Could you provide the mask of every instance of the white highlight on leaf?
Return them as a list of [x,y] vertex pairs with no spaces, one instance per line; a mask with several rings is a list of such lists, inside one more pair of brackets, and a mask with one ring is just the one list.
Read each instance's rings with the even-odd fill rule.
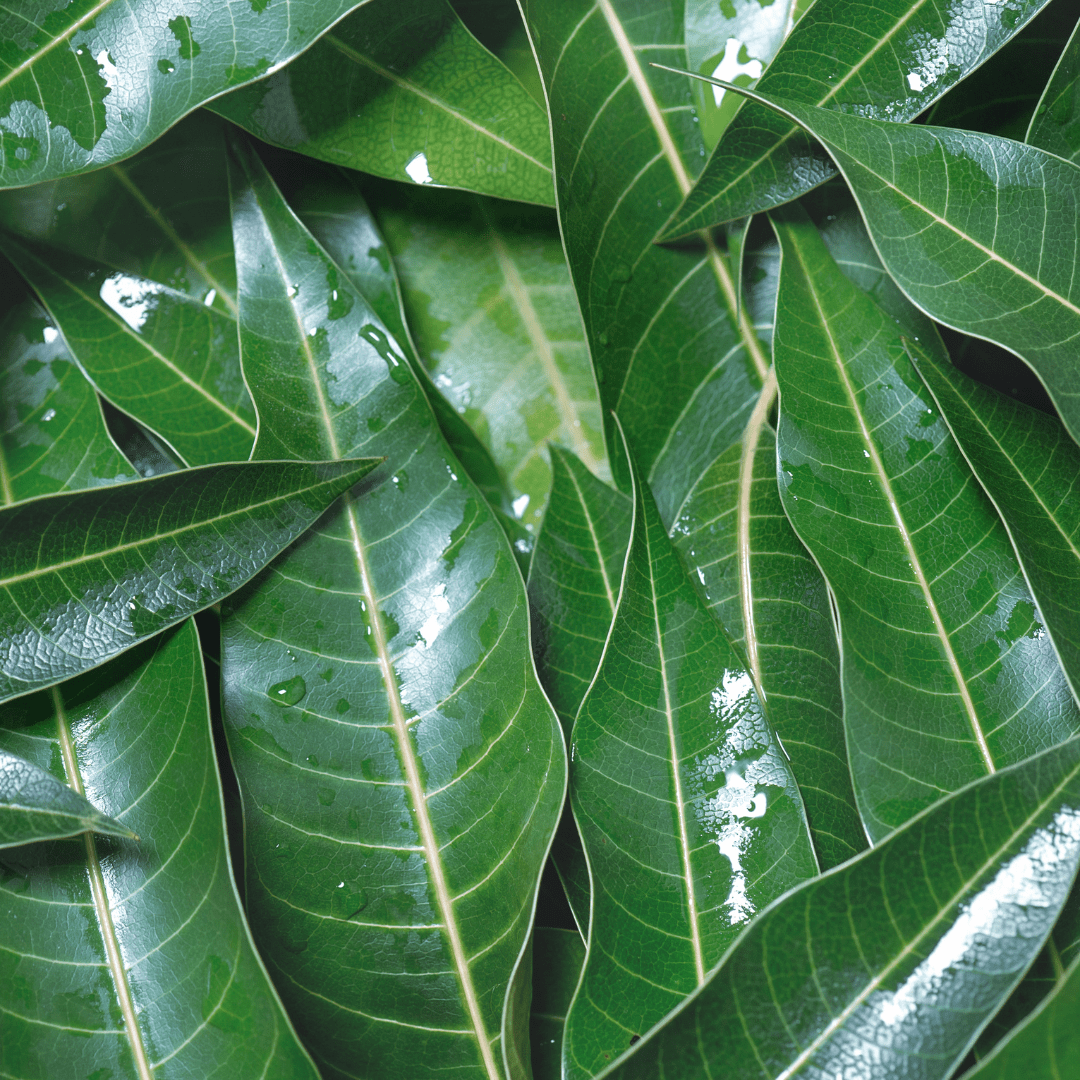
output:
[[531,497],[527,494],[523,494],[512,501],[512,508],[516,518],[520,519],[524,514]]
[[139,332],[149,316],[156,296],[166,291],[164,287],[155,282],[133,277],[120,273],[116,273],[107,278],[102,284],[99,291],[100,298],[134,331]]
[[48,325],[43,331],[43,339],[46,344],[50,344],[56,341],[59,335],[57,329]]
[[415,183],[423,184],[433,183],[433,179],[429,172],[426,155],[422,152],[413,156],[405,166],[405,170],[407,174]]
[[[759,79],[763,72],[762,62],[754,57],[745,63],[740,62],[739,55],[744,44],[737,38],[729,37],[725,45],[724,55],[712,73],[712,77],[728,82],[733,82],[738,75],[746,75],[755,80]],[[712,86],[715,104],[719,107],[726,91],[720,87]]]
[[442,628],[439,621],[439,616],[449,611],[450,607],[449,601],[445,598],[446,582],[437,585],[433,591],[431,599],[434,607],[434,611],[420,628],[419,632],[425,648],[430,648],[440,633]]
[[211,289],[203,300],[205,306],[209,307],[213,304],[217,294],[216,289]]

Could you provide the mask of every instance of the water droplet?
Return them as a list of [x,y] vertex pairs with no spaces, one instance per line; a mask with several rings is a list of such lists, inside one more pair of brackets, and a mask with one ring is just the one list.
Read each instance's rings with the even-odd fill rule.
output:
[[175,70],[175,66],[168,58],[163,58],[158,61],[157,67],[162,74],[172,74]]
[[609,338],[606,332],[601,332],[598,336],[599,343],[603,346],[608,346]]
[[317,794],[317,798],[319,803],[324,806],[330,806],[336,800],[336,791],[331,788],[323,787],[318,789]]
[[359,914],[368,904],[368,897],[365,890],[347,886],[342,881],[333,892],[331,898],[331,913],[333,917],[344,920],[352,918]]
[[55,418],[56,414],[56,410],[54,408],[49,408],[42,416],[42,422],[48,422]]
[[300,675],[272,685],[268,688],[267,693],[270,698],[283,707],[296,705],[306,694],[306,683]]

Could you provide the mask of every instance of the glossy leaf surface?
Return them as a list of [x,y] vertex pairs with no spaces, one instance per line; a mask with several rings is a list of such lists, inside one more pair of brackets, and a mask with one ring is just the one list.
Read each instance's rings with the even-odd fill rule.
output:
[[562,1080],[561,1049],[566,1016],[585,958],[585,949],[580,935],[575,931],[539,926],[534,931],[533,956],[533,992],[530,1022],[532,1080]]
[[42,768],[0,748],[0,849],[36,841],[69,837],[87,831],[116,836],[135,838],[130,829],[99,811],[83,796]]
[[373,193],[374,207],[401,278],[405,311],[421,358],[437,388],[486,444],[509,486],[517,517],[529,527],[539,525],[552,479],[544,445],[549,439],[573,450],[595,474],[606,473],[602,421],[596,385],[554,214],[468,196],[442,197],[383,186]]
[[731,1080],[767,1077],[830,1077],[843,1074],[901,1076],[908,1080],[944,1080],[1036,954],[1068,894],[1080,855],[1080,744],[1073,741],[968,787],[938,804],[850,864],[804,885],[773,906],[741,938],[706,987],[605,1077],[621,1080],[702,1080],[719,1075]]
[[69,492],[0,508],[0,700],[43,688],[90,668],[224,597],[249,579],[314,522],[331,500],[363,478],[379,462],[366,460],[347,463],[253,463],[205,467],[87,492]]
[[776,394],[764,392],[741,439],[716,459],[687,496],[672,527],[670,536],[697,581],[708,606],[746,656],[755,685],[768,705],[769,717],[788,755],[804,801],[819,862],[824,870],[858,853],[867,845],[849,778],[842,712],[839,654],[825,580],[788,522],[777,490],[775,435],[766,418]]
[[245,805],[248,908],[269,968],[325,1079],[362,1075],[409,1078],[449,1074],[495,1080],[502,1075],[501,1019],[505,994],[527,936],[538,881],[566,785],[562,735],[532,671],[524,586],[502,532],[473,485],[460,474],[408,364],[371,308],[292,214],[250,148],[237,143],[231,165],[243,361],[261,418],[256,455],[385,455],[389,480],[364,500],[345,499],[260,580],[228,604],[222,630],[223,711]]
[[550,205],[554,202],[550,144],[545,111],[508,69],[470,34],[446,0],[370,0],[320,38],[313,47],[275,75],[217,100],[211,108],[265,141],[340,165],[400,181],[463,188],[505,198]]
[[[1045,6],[1047,0],[1016,0],[1008,5],[989,3],[957,3],[952,0],[886,0],[854,4],[849,0],[817,0],[789,35],[757,85],[759,92],[806,106],[857,109],[860,114],[897,122],[912,120],[1000,48]],[[745,103],[727,129],[692,191],[664,231],[666,236],[677,236],[791,201],[831,176],[835,169],[827,154],[795,124],[752,101]]]
[[794,207],[774,217],[783,252],[774,351],[781,398],[777,466],[783,507],[835,592],[840,618],[844,716],[854,791],[868,835],[876,841],[942,795],[1080,731],[1080,716],[1003,528],[903,353],[900,327],[840,272],[806,215]]
[[595,678],[575,720],[570,790],[572,804],[592,873],[593,889],[587,960],[566,1023],[563,1064],[566,1077],[593,1077],[699,985],[752,916],[783,892],[817,873],[800,792],[742,661],[690,583],[650,495],[635,478],[634,520],[614,622]]
[[714,458],[738,438],[752,408],[768,366],[767,356],[745,316],[735,325],[736,290],[727,259],[707,237],[679,249],[657,246],[659,231],[688,192],[704,160],[705,148],[687,79],[649,66],[686,56],[682,6],[638,0],[524,0],[522,8],[538,59],[552,115],[557,198],[566,252],[590,346],[604,412],[615,411],[667,522],[689,487]]
[[80,679],[4,706],[0,727],[0,753],[16,753],[32,760],[74,797],[85,795],[142,840],[84,837],[0,851],[0,908],[5,944],[0,956],[0,1006],[3,1010],[0,1071],[29,1080],[83,1080],[88,1077],[136,1080],[175,1075],[214,1078],[261,1076],[278,1080],[315,1080],[315,1071],[299,1045],[252,946],[232,881],[197,633],[191,621]]
[[357,4],[356,0],[287,0],[275,4],[267,0],[192,0],[182,13],[148,0],[101,0],[54,9],[5,10],[0,20],[3,59],[0,77],[0,186],[22,185],[92,169],[123,159],[145,146],[202,103],[228,89],[255,80],[290,60]]
[[1007,397],[974,381],[941,359],[912,348],[912,358],[967,461],[1001,515],[1042,616],[1072,687],[1080,687],[1080,514],[1075,492],[1080,472],[1080,449],[1056,418]]
[[1026,142],[1074,162],[1080,162],[1080,22],[1078,22],[1046,86],[1026,135]]

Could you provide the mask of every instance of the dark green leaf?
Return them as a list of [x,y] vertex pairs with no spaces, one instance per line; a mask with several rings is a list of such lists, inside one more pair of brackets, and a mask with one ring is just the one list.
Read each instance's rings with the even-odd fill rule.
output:
[[901,328],[840,272],[805,213],[792,207],[774,215],[783,253],[774,350],[781,400],[778,440],[779,489],[786,512],[834,590],[840,618],[844,716],[855,795],[869,836],[875,841],[945,793],[1080,731],[1080,716],[1003,528],[902,351]]
[[91,836],[0,851],[0,920],[4,928],[0,965],[0,1007],[3,1011],[0,1072],[30,1080],[101,1078],[128,1080],[185,1076],[222,1080],[260,1076],[272,1080],[316,1080],[315,1070],[299,1045],[252,946],[233,883],[223,827],[221,793],[210,732],[204,676],[194,624],[190,621],[86,676],[5,706],[0,719],[0,750],[29,758],[74,799],[84,795],[142,838],[139,842]]
[[1026,135],[1026,142],[1074,162],[1080,161],[1080,24],[1078,22],[1046,86]]
[[592,872],[593,889],[587,960],[566,1024],[563,1065],[567,1078],[593,1076],[700,985],[750,918],[784,891],[817,873],[800,792],[741,659],[690,583],[661,522],[655,503],[634,472],[636,493],[631,538],[614,621],[598,671],[574,723],[570,798]]
[[443,1074],[499,1080],[503,1075],[501,1022],[506,989],[527,940],[537,884],[562,801],[566,763],[560,731],[532,670],[524,587],[508,545],[477,490],[460,473],[408,364],[369,305],[289,210],[250,147],[237,143],[231,164],[243,362],[261,418],[255,454],[386,454],[390,480],[364,500],[346,499],[256,584],[227,605],[221,633],[225,722],[245,804],[248,904],[254,931],[288,1008],[327,1078],[371,1074],[386,1080]]
[[533,988],[530,1024],[532,1080],[562,1080],[561,1053],[565,1020],[585,958],[585,949],[580,935],[576,931],[537,926],[534,931],[533,954]]
[[749,928],[705,987],[621,1064],[603,1075],[610,1080],[688,1080],[857,1076],[902,1077],[906,1080],[944,1080],[1039,950],[1069,892],[1080,854],[1080,743],[1075,740],[949,796],[852,863],[805,885],[778,902]]
[[[1000,48],[1046,5],[1047,0],[1010,0],[1009,5],[993,3],[957,4],[947,0],[891,0],[853,5],[851,0],[817,0],[789,35],[758,85],[759,92],[802,105],[857,109],[860,114],[901,122],[912,120]],[[665,237],[677,236],[793,200],[834,174],[828,155],[795,124],[752,101],[745,103],[728,127],[696,185],[665,230]]]
[[336,496],[355,484],[378,463],[377,459],[346,463],[251,463],[203,467],[91,491],[59,494],[0,508],[0,701],[42,688],[101,664],[115,654],[214,603],[243,584],[307,528]]
[[83,796],[42,768],[0,748],[0,849],[40,840],[70,837],[86,831],[137,839],[130,829],[99,811]]
[[309,46],[322,33],[357,4],[357,0],[189,0],[184,13],[150,0],[100,0],[59,7],[18,5],[0,14],[3,73],[0,78],[0,186],[16,186],[94,169],[132,155],[208,99],[277,69]]
[[545,111],[511,73],[469,33],[446,0],[371,0],[322,36],[311,49],[273,76],[217,100],[211,108],[266,141],[340,165],[396,180],[463,188],[501,197],[548,205],[554,203],[550,144]]

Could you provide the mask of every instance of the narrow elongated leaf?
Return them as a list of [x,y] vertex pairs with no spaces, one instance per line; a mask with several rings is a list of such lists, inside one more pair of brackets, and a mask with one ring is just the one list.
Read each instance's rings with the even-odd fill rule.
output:
[[746,655],[754,683],[769,708],[769,718],[781,739],[802,794],[819,862],[824,870],[858,853],[867,845],[850,782],[843,724],[839,657],[825,580],[788,522],[777,490],[775,436],[766,418],[775,400],[775,383],[771,377],[741,440],[718,457],[691,490],[672,525],[671,536],[685,562],[697,576],[708,607]]
[[655,503],[635,473],[635,499],[632,532],[614,621],[597,674],[574,723],[570,798],[593,875],[592,910],[586,964],[566,1021],[563,1066],[567,1078],[593,1076],[696,988],[752,916],[783,892],[817,872],[800,792],[742,661],[693,588],[662,525]]
[[373,192],[373,204],[401,278],[405,310],[421,358],[436,386],[485,443],[505,478],[518,516],[527,527],[539,525],[552,479],[543,444],[549,440],[571,448],[593,473],[607,475],[597,388],[553,213],[467,196],[448,198],[386,186]]
[[1080,730],[1080,716],[1003,528],[903,353],[901,328],[840,272],[805,213],[794,207],[775,214],[783,254],[774,351],[781,398],[777,462],[781,499],[796,531],[815,557],[835,593],[840,619],[844,715],[854,790],[867,832],[875,841],[950,790],[1062,740]]
[[576,931],[537,926],[534,931],[533,994],[530,1024],[532,1080],[562,1080],[561,1051],[566,1016],[585,958],[585,949],[580,935]]
[[84,677],[4,706],[0,720],[0,753],[24,755],[74,799],[84,795],[142,838],[139,842],[91,836],[0,851],[0,916],[5,930],[0,962],[0,1007],[3,1011],[0,1072],[33,1080],[82,1080],[87,1077],[137,1080],[174,1075],[216,1078],[258,1076],[280,1080],[315,1080],[316,1072],[300,1046],[252,946],[232,881],[197,633],[191,621]]
[[966,459],[1004,521],[1028,583],[1074,691],[1080,688],[1080,510],[1073,493],[1080,470],[1080,449],[1056,418],[998,393],[965,376],[940,357],[912,348],[911,356]]
[[705,987],[621,1063],[602,1075],[611,1080],[674,1078],[685,1080],[859,1076],[901,1076],[908,1080],[944,1080],[1039,950],[1068,894],[1080,855],[1080,744],[1074,740],[947,797],[868,853],[784,897],[749,928]]
[[396,180],[467,189],[505,198],[550,205],[554,202],[550,146],[545,111],[501,62],[478,43],[445,0],[371,0],[322,36],[309,50],[275,75],[217,100],[211,107],[263,140],[340,165]]
[[[954,3],[949,0],[886,0],[853,6],[850,0],[817,0],[789,35],[758,84],[759,92],[806,106],[825,106],[832,111],[855,106],[861,114],[898,122],[912,120],[1000,48],[1046,5],[1047,0],[1015,0],[1008,5],[992,3]],[[752,101],[745,103],[728,127],[689,196],[664,231],[671,238],[791,201],[831,176],[835,170],[827,154],[794,123]]]
[[368,304],[289,210],[251,149],[238,143],[231,166],[243,360],[261,418],[255,455],[384,454],[391,480],[365,500],[346,499],[261,579],[227,606],[222,631],[224,715],[245,805],[248,905],[256,937],[288,1007],[326,1078],[374,1074],[386,1079],[447,1074],[496,1080],[502,1075],[501,1019],[508,984],[526,942],[537,885],[565,787],[565,757],[559,726],[536,681],[530,653],[525,592],[509,546],[476,489],[457,469],[410,367]]
[[40,767],[0,748],[0,849],[40,840],[65,838],[87,831],[137,839],[130,829],[99,811],[85,797]]
[[1026,142],[1074,162],[1080,161],[1080,22],[1078,22],[1045,88],[1026,134]]
[[147,0],[102,0],[55,10],[7,8],[0,17],[3,58],[0,85],[0,186],[17,186],[94,169],[132,155],[208,99],[267,74],[292,59],[357,4],[357,0],[288,0],[276,3],[260,0],[192,0],[183,11]]
[[370,472],[379,460],[362,460],[346,463],[252,463],[204,467],[92,491],[63,493],[0,508],[0,701],[45,687],[86,670],[224,597],[248,580],[313,523],[331,501]]
[[704,160],[705,148],[687,80],[649,66],[686,55],[682,6],[636,0],[523,0],[522,8],[543,77],[551,113],[557,195],[565,247],[597,375],[602,407],[617,414],[666,523],[690,486],[713,459],[739,437],[756,399],[769,362],[745,310],[735,323],[736,290],[727,259],[707,235],[678,250],[656,245],[659,231],[688,192]]

